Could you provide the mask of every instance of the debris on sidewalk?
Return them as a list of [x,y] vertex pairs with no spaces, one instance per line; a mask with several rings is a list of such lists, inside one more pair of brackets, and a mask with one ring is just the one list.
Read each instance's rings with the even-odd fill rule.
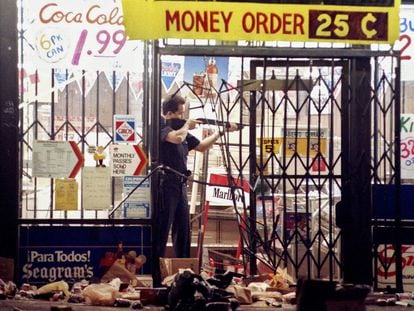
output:
[[[92,283],[86,279],[69,285],[64,279],[38,287],[25,283],[18,289],[14,283],[0,280],[0,299],[33,300],[39,299],[66,303],[125,308],[136,310],[159,307],[174,311],[201,310],[236,310],[241,306],[250,306],[254,308],[279,308],[296,305],[296,309],[301,311],[322,310],[330,311],[339,309],[346,310],[364,310],[366,305],[374,305],[379,307],[396,305],[407,307],[414,306],[413,293],[388,294],[372,292],[370,287],[357,285],[343,285],[336,282],[323,280],[299,280],[297,285],[285,269],[278,269],[275,274],[269,273],[256,276],[246,276],[240,273],[229,270],[202,271],[198,274],[191,269],[164,269],[168,272],[163,282],[164,287],[154,288],[150,286],[143,286],[134,273],[146,261],[141,257],[136,265],[139,256],[130,251],[127,256],[115,259],[107,270],[100,282]],[[170,271],[179,270],[175,274]]]

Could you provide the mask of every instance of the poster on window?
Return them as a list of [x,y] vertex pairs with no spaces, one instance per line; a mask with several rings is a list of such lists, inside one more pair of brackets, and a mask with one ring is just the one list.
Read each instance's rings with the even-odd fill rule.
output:
[[192,98],[202,97],[200,98],[210,98],[214,97],[223,89],[223,85],[228,81],[228,71],[229,61],[228,57],[210,57],[186,56],[184,66],[185,70],[184,77],[184,83],[187,83],[190,91],[188,95]]
[[202,118],[219,119],[216,108],[218,98],[229,101],[229,97],[236,96],[237,93],[233,93],[228,91],[231,87],[228,82],[229,76],[229,57],[200,56],[186,56],[184,63],[184,79],[181,94],[185,96],[191,107],[190,118]]
[[58,210],[68,211],[69,210],[78,210],[78,182],[74,179],[55,179],[55,209]]
[[[140,66],[139,57],[141,41],[128,40],[124,30],[122,5],[120,0],[76,0],[72,1],[62,0],[38,0],[34,1],[22,0],[19,6],[20,14],[23,18],[20,22],[24,56],[25,61],[30,59],[30,64],[36,68],[79,68],[87,70],[134,70],[134,66]],[[131,62],[132,58],[137,60],[132,66]]]
[[143,175],[139,176],[123,176],[123,198],[125,198],[123,205],[125,218],[132,218],[149,219],[151,215],[150,204],[150,180]]
[[406,179],[414,179],[414,114],[402,114],[400,119],[401,133],[400,141],[401,163],[401,178]]
[[401,81],[414,81],[414,72],[412,69],[414,65],[414,5],[402,5],[400,12],[400,35],[399,40],[395,42],[394,49],[401,51]]
[[[395,286],[396,282],[395,250],[394,246],[390,245],[379,245],[377,249],[379,259],[383,264],[378,265],[377,269],[378,283],[379,288],[385,288]],[[402,276],[404,288],[405,292],[409,292],[414,290],[414,263],[413,259],[414,253],[414,245],[402,245],[401,250],[402,254]],[[388,269],[384,268],[388,265]]]
[[[19,75],[20,91],[24,94],[25,104],[36,101],[41,102],[50,102],[50,95],[53,91],[57,92],[72,84],[78,84],[79,89],[84,89],[85,96],[90,92],[102,72],[111,88],[116,91],[123,82],[127,82],[134,98],[139,98],[142,94],[143,52],[144,42],[128,40],[125,34],[123,23],[123,13],[121,0],[38,0],[34,1],[26,0],[17,1],[19,21],[18,26],[21,59]],[[51,82],[51,69],[55,71]]]
[[110,208],[111,204],[111,182],[110,171],[108,167],[84,167],[82,171],[82,178],[83,197],[82,195],[83,206],[85,210],[106,210]]

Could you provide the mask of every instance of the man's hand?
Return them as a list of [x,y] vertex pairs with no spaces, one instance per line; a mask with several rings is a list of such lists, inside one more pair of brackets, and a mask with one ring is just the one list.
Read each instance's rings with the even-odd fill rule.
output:
[[232,132],[240,130],[240,126],[238,124],[234,123],[231,123],[231,122],[227,124],[226,131]]
[[201,122],[193,119],[188,119],[186,122],[187,125],[189,130],[195,129],[198,124],[201,124]]

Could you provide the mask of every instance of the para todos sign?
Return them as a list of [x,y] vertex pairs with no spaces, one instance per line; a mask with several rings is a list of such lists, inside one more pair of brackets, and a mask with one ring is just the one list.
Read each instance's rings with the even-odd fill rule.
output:
[[53,282],[64,279],[69,280],[76,279],[80,280],[85,279],[90,279],[94,274],[94,268],[91,264],[91,251],[74,251],[60,250],[38,249],[27,252],[27,261],[22,268],[22,280],[46,280],[49,282]]
[[[125,253],[133,249],[137,254],[143,254],[151,261],[151,226],[105,227],[77,227],[73,226],[39,227],[23,227],[20,230],[18,273],[18,277],[21,283],[29,283],[35,285],[42,285],[52,282],[62,280],[69,282],[77,282],[84,279],[89,280],[94,277],[100,278],[105,271],[103,265],[108,258],[116,253],[118,241],[122,241]],[[150,274],[150,266],[143,266],[141,273]]]

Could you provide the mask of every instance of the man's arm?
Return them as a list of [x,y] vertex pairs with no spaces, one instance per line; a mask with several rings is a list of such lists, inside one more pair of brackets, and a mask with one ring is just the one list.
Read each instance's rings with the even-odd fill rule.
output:
[[[216,132],[202,140],[197,146],[195,149],[197,151],[203,152],[207,150],[212,147],[213,144],[217,141],[220,136],[224,134],[224,132],[220,131],[221,132]],[[233,123],[229,123],[229,125],[225,131],[232,132],[236,131],[240,129],[237,124]]]
[[195,148],[196,151],[203,152],[207,150],[212,147],[215,142],[217,141],[220,136],[219,132],[216,132],[202,140]]
[[181,128],[177,130],[173,130],[168,133],[165,139],[167,141],[174,144],[180,144],[185,140],[189,130],[194,129],[198,123],[197,121],[190,119],[188,119]]

